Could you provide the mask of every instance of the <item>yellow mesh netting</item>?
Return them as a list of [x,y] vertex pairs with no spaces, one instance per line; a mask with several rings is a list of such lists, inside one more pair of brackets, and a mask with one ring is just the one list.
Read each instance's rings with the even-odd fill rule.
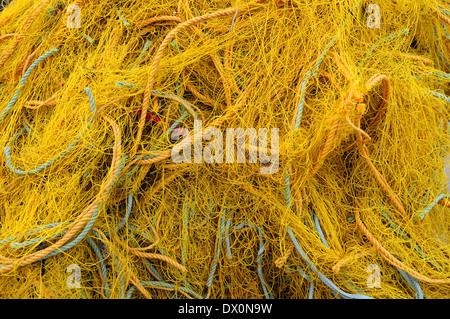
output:
[[[445,164],[448,151],[450,11],[447,1],[378,0],[380,27],[371,27],[373,2],[364,0],[324,1],[296,0],[210,0],[99,1],[15,0],[0,13],[0,230],[0,298],[445,298],[450,295],[449,224]],[[258,129],[279,129],[279,148],[261,144],[259,150],[279,157],[279,167],[274,174],[262,174],[263,161],[196,163],[192,151],[189,163],[174,163],[171,151],[183,142],[170,139],[174,130],[185,129],[194,132],[197,119],[202,121],[202,134],[215,127],[225,136],[226,128]],[[198,140],[186,138],[189,146]],[[210,145],[203,139],[202,150]]]

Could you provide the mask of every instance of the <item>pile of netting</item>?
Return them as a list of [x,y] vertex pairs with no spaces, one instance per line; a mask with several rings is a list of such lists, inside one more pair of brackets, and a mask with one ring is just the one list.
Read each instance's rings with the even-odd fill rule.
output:
[[[446,0],[352,0],[330,1],[296,0],[106,0],[68,2],[64,0],[15,0],[0,13],[0,298],[339,298],[445,298],[450,296],[450,246],[447,236],[450,224],[445,165],[448,152],[450,11]],[[258,144],[250,143],[251,132],[258,132]]]

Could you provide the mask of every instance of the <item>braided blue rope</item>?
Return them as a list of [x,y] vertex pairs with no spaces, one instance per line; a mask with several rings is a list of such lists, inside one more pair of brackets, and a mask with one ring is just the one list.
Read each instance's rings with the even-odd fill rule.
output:
[[[134,233],[142,235],[145,238],[152,242],[155,240],[152,237],[148,235],[144,232],[140,232],[137,227],[131,224],[127,223],[127,228],[131,229]],[[163,277],[161,276],[157,270],[146,257],[144,260],[150,269],[153,275],[157,277],[160,281],[164,281]],[[139,246],[133,233],[130,233],[131,243],[135,246],[133,247],[138,248]]]
[[180,53],[181,53],[181,50],[177,42],[175,41],[177,40],[173,40],[171,43],[172,46]]
[[272,294],[270,292],[268,288],[262,272],[262,256],[264,252],[267,242],[260,227],[256,226],[249,222],[246,221],[234,227],[237,231],[238,230],[246,226],[250,228],[255,231],[257,231],[259,239],[259,248],[257,256],[257,266],[258,264],[257,270],[263,289],[266,299],[272,299],[274,298]]
[[92,45],[96,44],[95,43],[95,40],[93,39],[88,35],[84,33],[82,33],[82,36]]
[[438,92],[429,91],[425,91],[425,93],[431,95],[435,97],[443,100],[449,103],[450,103],[450,98],[443,94]]
[[[72,248],[76,245],[82,240],[83,240],[91,229],[98,215],[99,211],[103,205],[103,203],[100,203],[98,208],[96,209],[92,215],[92,216],[87,224],[83,230],[73,241],[50,253],[42,258],[40,259],[43,260],[53,256]],[[119,165],[119,168],[117,173],[113,180],[113,182],[109,188],[106,196],[109,196],[109,194],[114,185],[117,178],[123,168],[124,164],[124,163],[123,159]],[[1,265],[0,268],[2,267]]]
[[[323,243],[325,247],[329,248],[329,246],[325,238],[324,234],[320,225],[320,222],[315,212],[313,211],[312,215],[312,219],[314,227],[318,233],[320,237],[321,242]],[[364,293],[364,291],[350,281],[349,282],[348,278],[344,277],[344,278],[346,281],[346,283],[356,289],[358,292],[363,293]]]
[[297,251],[308,266],[312,272],[316,273],[320,280],[326,285],[335,293],[346,299],[374,299],[371,297],[360,294],[351,294],[343,291],[338,287],[331,281],[320,272],[316,267],[309,259],[306,254],[302,249],[299,244],[292,231],[291,228],[287,227],[288,234],[290,237]]
[[[321,64],[326,55],[332,46],[336,41],[338,37],[337,33],[328,43],[324,49],[319,56],[313,71],[307,71],[301,85],[300,96],[300,101],[296,111],[296,118],[294,126],[294,131],[298,129],[300,126],[301,121],[305,102],[305,98],[307,86],[309,79],[316,76],[319,70]],[[285,179],[286,189],[285,189],[287,201],[287,208],[291,207],[290,185],[289,170],[290,169],[286,168],[287,172],[286,171]]]
[[315,282],[316,281],[312,280],[310,281],[310,285],[308,293],[308,299],[314,299],[314,286]]
[[[15,242],[10,244],[10,247],[13,249],[19,249],[27,247],[34,244],[42,241],[46,237],[39,237],[23,242]],[[59,237],[65,235],[65,233],[68,231],[63,231],[61,232],[56,234],[51,237]]]
[[450,34],[448,33],[447,26],[443,23],[441,23],[442,29],[443,29],[445,34],[448,40],[449,39],[450,41]]
[[130,192],[127,197],[127,202],[126,213],[124,217],[118,225],[111,231],[107,231],[105,234],[105,236],[109,237],[111,232],[117,232],[126,224],[131,213],[133,202],[133,196]]
[[318,219],[318,218],[314,211],[312,215],[312,219],[314,226],[320,237],[321,242],[323,243],[325,247],[329,248],[329,247],[326,240]]
[[189,218],[188,213],[188,201],[187,198],[183,206],[183,221],[182,240],[181,261],[181,265],[185,266],[186,262],[186,253],[188,241]]
[[446,10],[439,7],[438,6],[438,10],[445,14],[446,15],[450,15],[450,12]]
[[[181,263],[184,267],[186,265],[187,255],[188,236],[189,228],[189,217],[193,210],[191,208],[190,212],[189,209],[188,204],[189,202],[187,197],[186,200],[183,206],[183,221],[182,240]],[[186,288],[186,289],[195,294],[198,295],[191,287],[189,283],[187,281],[185,277],[182,281]]]
[[[232,223],[232,217],[229,217],[226,222],[225,229],[225,237],[226,247],[227,257],[228,259],[232,259],[231,247],[230,242],[229,230]],[[229,210],[232,211],[232,209]]]
[[133,65],[131,69],[132,70],[137,67],[139,62],[142,60],[150,46],[152,42],[149,40],[148,39],[145,43],[143,48],[137,60],[136,64]]
[[117,268],[118,268],[119,280],[120,284],[119,293],[120,299],[125,299],[125,282],[124,278],[122,274],[122,269],[118,260],[117,257],[114,257],[114,262]]
[[313,75],[312,71],[308,71],[305,76],[303,81],[301,85],[300,97],[300,101],[299,105],[297,109],[296,118],[294,129],[295,131],[299,128],[302,116],[304,104],[305,102],[305,95],[308,81]]
[[[56,227],[60,225],[66,224],[67,225],[71,223],[66,223],[58,222],[60,223],[55,223],[49,224],[42,226],[37,227],[27,232],[27,234],[31,234],[42,231],[42,230],[49,229]],[[16,239],[20,237],[21,236],[17,235],[0,241],[0,245],[11,241]],[[17,246],[14,244],[16,243],[12,244],[12,247]]]
[[290,180],[289,167],[286,167],[285,182],[285,191],[286,205],[289,209],[290,208],[292,204],[291,199]]
[[450,74],[438,72],[433,72],[432,74],[441,78],[446,79],[450,79]]
[[[10,146],[4,147],[4,151],[6,156],[6,162],[9,169],[16,174],[21,175],[29,175],[38,173],[50,166],[61,159],[63,157],[69,152],[71,151],[71,149],[77,145],[79,141],[84,135],[90,127],[93,120],[93,116],[96,110],[94,98],[93,97],[90,88],[86,88],[85,91],[89,98],[90,103],[91,107],[91,111],[92,115],[89,117],[87,127],[81,132],[79,136],[77,136],[71,144],[65,149],[55,158],[50,160],[46,163],[34,169],[28,171],[20,170],[15,168],[11,161],[11,148]],[[12,146],[13,143],[14,139],[11,143]]]
[[121,13],[117,7],[116,5],[115,10],[117,14],[121,20],[121,21],[127,28],[130,27],[130,24],[126,19]]
[[435,41],[435,47],[437,51],[439,57],[446,66],[448,67],[448,63],[444,56],[443,55],[439,47],[437,39],[436,29],[433,25],[432,28]]
[[166,133],[166,138],[170,137],[169,136],[175,128],[183,122],[189,115],[190,114],[185,111],[184,110],[182,116],[173,123],[169,128]]
[[423,293],[418,280],[402,270],[398,268],[397,268],[399,272],[401,275],[405,280],[415,291],[415,298],[418,299],[424,299]]
[[357,68],[361,67],[362,65],[370,54],[378,47],[382,44],[396,37],[403,36],[401,35],[406,35],[409,33],[409,29],[407,28],[400,31],[393,33],[378,41],[369,48],[368,52],[366,52],[362,59],[360,61],[357,65]]
[[403,238],[409,241],[410,241],[410,243],[414,248],[416,250],[420,257],[432,263],[438,270],[442,271],[442,269],[439,265],[437,261],[431,258],[423,252],[423,251],[412,239],[409,235],[402,230],[395,224],[387,213],[382,209],[381,210],[381,211],[383,215],[388,222],[391,228],[392,228]]
[[[308,81],[311,77],[315,77],[319,70],[321,64],[326,55],[331,48],[337,40],[340,34],[336,34],[328,43],[324,49],[319,56],[315,66],[312,72],[308,70],[301,85],[300,98],[299,105],[297,109],[295,125],[294,126],[294,130],[298,129],[300,125],[305,101],[305,95]],[[357,9],[362,0],[359,0],[352,9],[351,17],[353,14]],[[351,16],[347,16],[343,23],[344,28],[345,28]]]
[[[329,42],[326,47],[320,55],[313,71],[307,71],[301,85],[299,105],[296,112],[296,118],[294,128],[296,130],[300,127],[305,100],[305,96],[308,80],[316,75],[326,54],[339,37],[337,33]],[[311,263],[299,245],[293,234],[291,229],[287,227],[288,232],[298,252],[307,263],[311,270],[316,271],[316,267]],[[286,168],[285,181],[285,187],[286,207],[291,207],[290,183],[289,170],[290,169]],[[300,268],[297,269],[304,278],[310,281],[309,298],[312,299],[314,290],[314,281]],[[319,278],[328,286],[333,290],[331,291],[339,292],[340,289],[318,271]],[[365,295],[349,294],[341,291],[341,295],[345,296],[351,299],[374,299]],[[352,11],[354,13],[361,1],[359,1],[354,7]],[[344,22],[344,26],[345,28],[350,17],[347,17]],[[326,242],[323,236],[323,232],[320,232],[322,241],[326,243]],[[318,225],[318,219],[317,221],[316,226]]]
[[[217,262],[219,258],[221,251],[223,236],[225,225],[225,219],[222,215],[220,218],[220,226],[218,244],[215,257],[214,258],[211,268],[209,276],[208,275],[207,286],[208,288],[211,287],[214,277],[217,266]],[[224,215],[226,210],[224,207],[223,210]]]
[[[164,282],[164,280],[157,270],[146,257],[144,260],[154,276],[155,276],[162,282]],[[128,227],[134,232],[141,235],[145,238],[151,241],[155,240],[149,235],[144,232],[139,231],[136,226],[135,226],[131,224],[127,224],[127,228]],[[197,298],[201,298],[201,296],[194,291],[190,286],[184,278],[183,283],[188,287],[186,288],[184,287],[180,287],[180,289],[186,292],[190,293]],[[139,247],[136,240],[135,239],[133,234],[131,234],[132,242],[135,247]],[[158,250],[162,253],[160,254],[166,255],[163,249],[159,247],[158,246]],[[133,286],[131,290],[131,294],[133,290],[134,292],[135,287]],[[172,292],[168,294],[172,297]]]
[[32,64],[27,70],[22,78],[20,82],[19,87],[14,94],[8,105],[6,107],[0,114],[0,122],[2,121],[13,107],[15,104],[20,94],[22,89],[26,83],[26,81],[30,75],[33,70],[35,69],[38,64],[53,54],[59,51],[58,50],[57,48],[54,48],[44,54],[37,59]]
[[32,135],[36,133],[28,126],[28,125],[24,119],[22,121],[24,125],[25,130],[29,133],[28,134]]
[[101,270],[101,274],[103,281],[103,285],[106,297],[110,299],[110,294],[109,285],[107,281],[108,279],[107,271],[103,256],[100,251],[100,250],[96,244],[90,237],[86,237],[86,240],[88,243],[92,248],[96,256],[99,261],[99,265]]
[[144,88],[141,86],[137,86],[134,84],[128,82],[120,81],[116,81],[116,84],[121,87],[132,88],[136,88],[140,90]]
[[147,265],[151,270],[156,277],[161,281],[164,281],[163,277],[161,276],[157,270],[146,257],[145,260],[145,261]]
[[423,219],[428,212],[442,199],[450,196],[444,193],[439,195],[431,202],[431,203],[418,214],[415,216],[419,219]]

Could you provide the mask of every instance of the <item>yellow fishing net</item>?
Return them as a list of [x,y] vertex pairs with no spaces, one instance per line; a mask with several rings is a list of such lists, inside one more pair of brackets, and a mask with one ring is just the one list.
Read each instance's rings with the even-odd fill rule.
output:
[[[445,165],[448,152],[450,8],[446,1],[369,0],[316,1],[308,0],[153,0],[99,1],[15,0],[0,13],[0,298],[316,298],[447,298],[450,294],[450,247],[447,236],[450,224]],[[238,159],[238,147],[222,150],[218,131],[226,141],[229,128],[267,132],[270,142],[257,145],[258,160]],[[174,160],[173,153],[180,149],[189,151],[181,164]],[[208,149],[214,156],[212,163],[205,160]],[[255,149],[247,144],[245,155]]]

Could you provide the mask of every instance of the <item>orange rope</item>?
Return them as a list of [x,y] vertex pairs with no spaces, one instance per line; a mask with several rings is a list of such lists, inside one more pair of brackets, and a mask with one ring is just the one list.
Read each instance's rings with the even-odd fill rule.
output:
[[[147,111],[150,103],[150,99],[151,91],[155,82],[156,74],[163,54],[165,50],[168,45],[174,38],[177,33],[183,29],[189,27],[207,20],[226,16],[231,15],[235,13],[236,8],[231,9],[222,10],[209,14],[193,18],[187,21],[177,25],[174,29],[167,34],[157,51],[150,69],[150,73],[144,93],[143,106],[142,104],[141,116],[138,125],[138,130],[136,138],[135,143],[131,152],[131,158],[137,153],[138,144],[141,140],[142,134],[145,124]],[[252,3],[248,6],[251,7]]]
[[334,273],[338,273],[340,271],[341,267],[348,263],[373,253],[376,251],[375,248],[371,248],[353,255],[350,255],[338,261],[332,268],[332,269]]
[[378,124],[383,117],[386,111],[389,100],[390,100],[391,90],[389,78],[385,75],[381,74],[375,74],[372,78],[367,81],[366,86],[366,92],[368,92],[374,88],[377,85],[381,83],[382,84],[383,96],[382,94],[383,101],[379,108],[377,113],[374,119],[372,120],[367,129],[368,131]]
[[383,247],[374,237],[370,232],[364,225],[360,218],[360,214],[359,214],[358,210],[355,210],[355,216],[357,224],[361,231],[368,239],[373,246],[382,256],[386,260],[391,264],[396,267],[406,272],[413,277],[421,281],[433,284],[450,284],[450,278],[446,279],[434,279],[421,274],[407,266],[398,260]]
[[97,196],[96,200],[92,203],[77,217],[64,236],[55,243],[48,247],[31,254],[23,258],[9,260],[14,261],[9,263],[0,268],[0,273],[4,274],[12,270],[16,267],[24,266],[37,261],[61,247],[77,233],[80,229],[86,225],[94,212],[98,208],[99,204],[105,200],[108,193],[109,188],[112,184],[119,169],[119,165],[121,160],[121,134],[118,125],[110,118],[105,116],[104,118],[110,123],[113,129],[115,137],[113,159],[111,165],[110,175],[108,179]]
[[10,38],[14,37],[15,34],[14,33],[12,34],[8,34],[1,36],[0,37],[0,42],[1,42]]
[[331,129],[328,135],[324,146],[321,153],[320,153],[316,163],[313,167],[311,171],[308,176],[309,178],[315,175],[315,174],[319,169],[322,166],[323,162],[330,151],[332,149],[335,138],[340,125],[340,120],[338,119],[332,119]]
[[182,22],[181,18],[176,16],[156,16],[158,17],[154,17],[141,23],[140,27],[143,28],[153,23],[163,21],[171,21],[175,22],[180,23]]
[[[358,145],[360,154],[372,173],[376,180],[380,186],[385,192],[394,205],[404,218],[409,218],[400,200],[397,196],[392,190],[382,175],[375,167],[370,159],[369,154],[367,147],[363,144],[362,135],[359,130],[355,130]],[[355,124],[357,128],[360,128],[360,122],[362,115],[365,110],[365,104],[358,104],[356,117],[355,118]]]
[[32,8],[30,13],[23,25],[20,31],[14,34],[14,40],[8,48],[0,57],[0,68],[2,68],[7,60],[12,54],[24,35],[31,25],[36,19],[40,13],[42,8],[48,5],[51,0],[45,0],[38,4]]

